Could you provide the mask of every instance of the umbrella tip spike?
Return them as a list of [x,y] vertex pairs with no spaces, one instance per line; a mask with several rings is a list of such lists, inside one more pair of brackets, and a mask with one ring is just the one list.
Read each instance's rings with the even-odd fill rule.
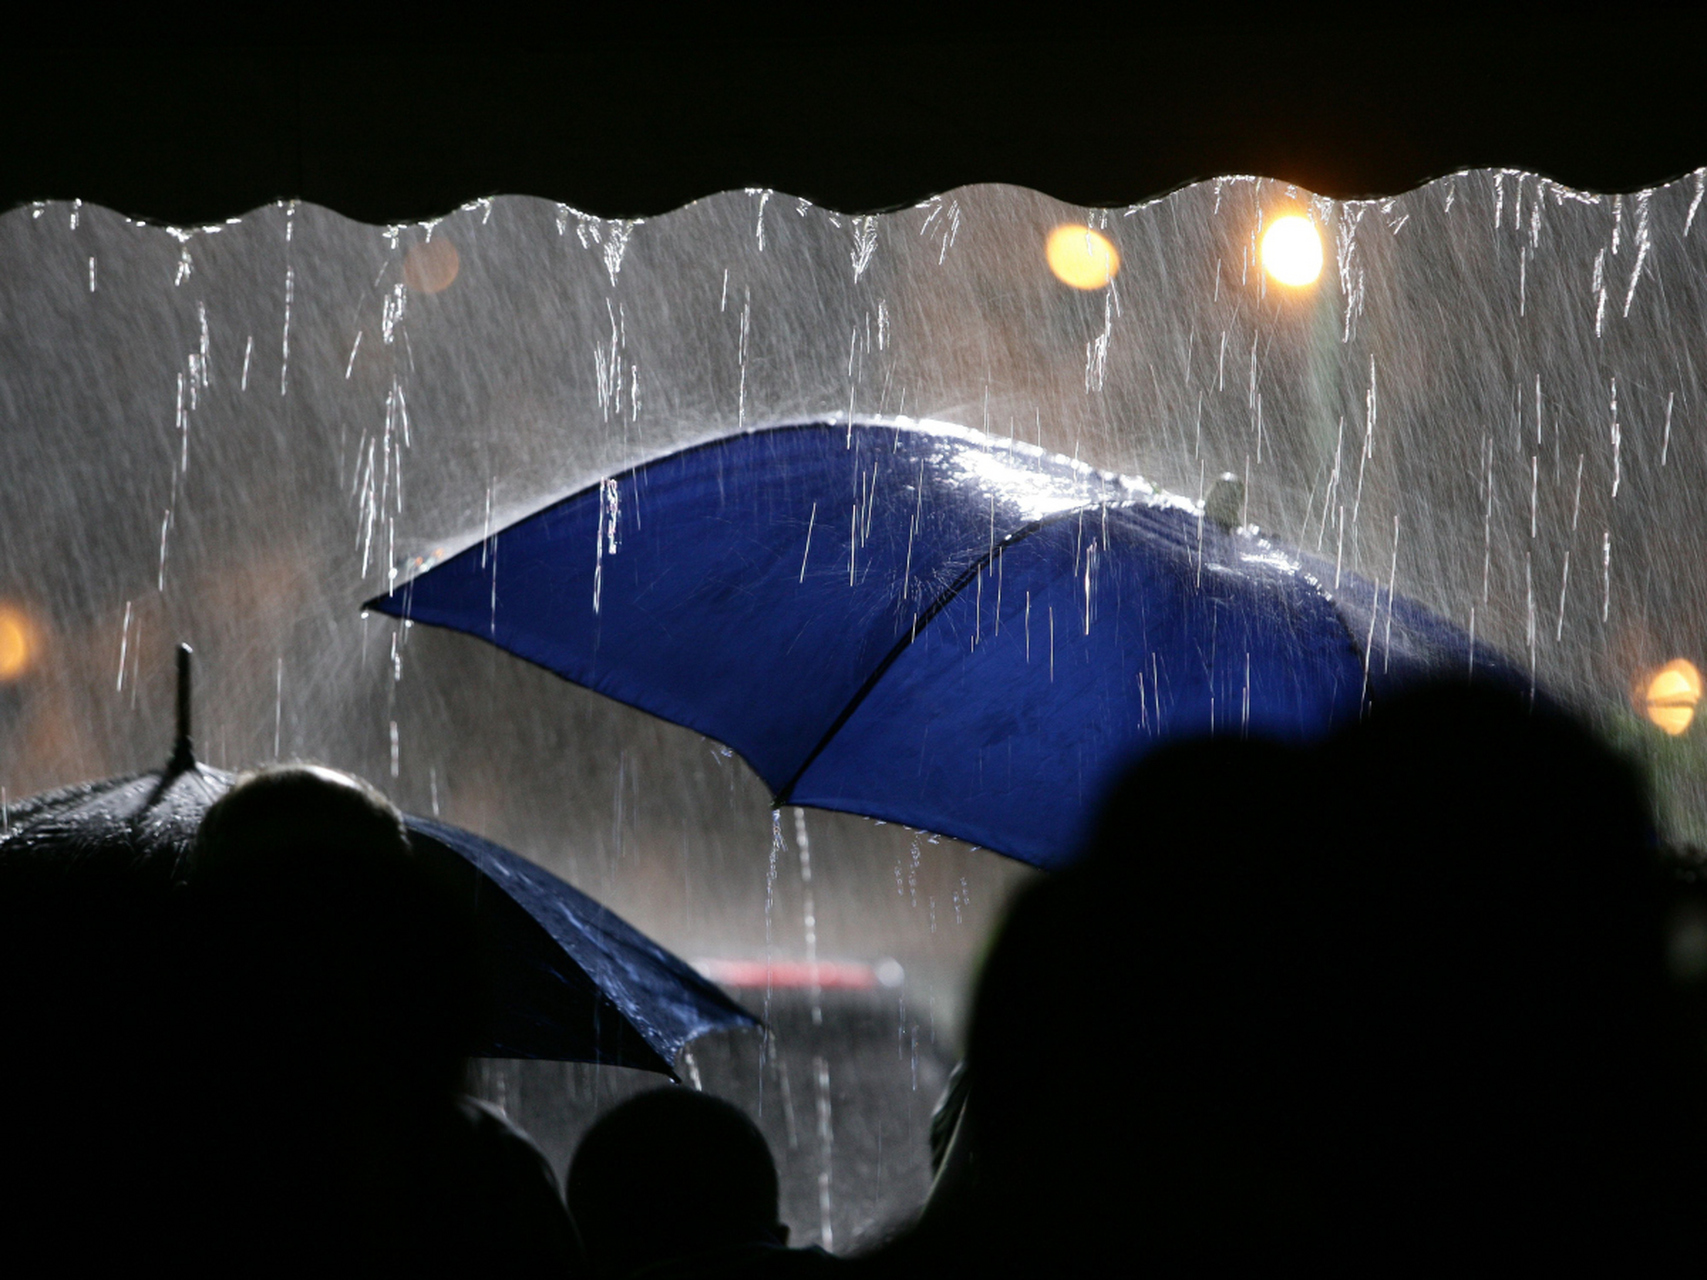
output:
[[1224,472],[1214,483],[1204,501],[1204,517],[1229,533],[1246,523],[1246,487],[1236,474]]
[[179,643],[176,654],[177,672],[177,701],[176,732],[172,756],[168,768],[171,773],[183,772],[195,765],[192,740],[192,647],[186,643]]

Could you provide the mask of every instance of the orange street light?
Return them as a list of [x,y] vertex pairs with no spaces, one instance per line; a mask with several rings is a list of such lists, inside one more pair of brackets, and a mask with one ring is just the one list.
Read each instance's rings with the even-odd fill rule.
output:
[[28,614],[13,604],[0,601],[0,683],[8,683],[25,676],[34,664],[39,647],[38,631]]
[[1118,272],[1120,265],[1119,251],[1107,237],[1089,227],[1075,224],[1063,224],[1053,229],[1048,236],[1045,249],[1047,262],[1052,272],[1061,282],[1080,290],[1095,290],[1105,287]]
[[451,240],[441,233],[432,239],[415,244],[407,252],[404,263],[405,279],[410,289],[427,294],[435,294],[447,288],[455,279],[460,269],[460,255]]
[[1649,720],[1670,735],[1681,735],[1689,728],[1703,692],[1702,676],[1698,669],[1686,659],[1675,659],[1651,675],[1647,683],[1644,697],[1645,711]]

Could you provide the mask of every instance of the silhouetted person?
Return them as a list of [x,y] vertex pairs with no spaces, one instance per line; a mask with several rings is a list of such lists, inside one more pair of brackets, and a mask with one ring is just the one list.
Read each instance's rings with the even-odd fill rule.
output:
[[183,1229],[204,1234],[202,1258],[236,1272],[563,1273],[577,1265],[573,1234],[549,1170],[535,1149],[497,1115],[461,1096],[466,1049],[482,1015],[478,963],[468,917],[414,853],[397,810],[361,780],[314,766],[283,766],[243,777],[205,816],[193,851],[189,893],[199,926],[206,1083],[196,1114],[208,1123],[204,1198]]
[[626,1280],[630,1277],[712,1277],[813,1275],[840,1269],[837,1260],[819,1249],[788,1250],[788,1228],[780,1222],[777,1171],[765,1138],[740,1108],[705,1094],[679,1087],[653,1090],[622,1103],[601,1117],[579,1143],[568,1172],[566,1198],[598,1280]]
[[968,1041],[967,1160],[975,1166],[970,1209],[933,1198],[934,1231],[952,1242],[951,1265],[986,1274],[1112,1274],[1143,1266],[1241,1265],[1307,1251],[1329,1235],[1311,1185],[1317,1139],[1301,1102],[1318,981],[1310,940],[1316,881],[1304,858],[1313,820],[1300,799],[1314,792],[1305,756],[1263,743],[1227,739],[1175,747],[1152,758],[1129,778],[1106,807],[1091,849],[1077,867],[1039,883],[1016,902],[981,975]]
[[1317,750],[1224,739],[1169,748],[1145,760],[1115,790],[1082,862],[1033,886],[1014,904],[980,978],[969,1032],[967,1105],[978,1176],[963,1195],[933,1199],[918,1229],[862,1263],[873,1274],[1118,1274],[1141,1268],[1314,1265],[1361,1271],[1573,1262],[1588,1257],[1666,1266],[1695,1244],[1707,1199],[1698,1063],[1681,1035],[1664,969],[1661,911],[1645,797],[1623,764],[1569,719],[1494,690],[1439,689],[1401,698]]
[[[12,1274],[99,1273],[157,1255],[177,1237],[183,1190],[195,1166],[182,1125],[181,1085],[198,1067],[189,1041],[194,1025],[186,993],[181,894],[174,894],[169,862],[145,857],[145,843],[121,821],[111,826],[67,829],[37,847],[16,840],[0,845],[0,1265]],[[10,815],[14,825],[30,816],[14,803]]]
[[1339,799],[1342,880],[1357,909],[1344,938],[1346,995],[1361,1024],[1347,1059],[1346,1196],[1382,1242],[1421,1238],[1443,1263],[1490,1259],[1572,1264],[1596,1254],[1629,1266],[1701,1264],[1707,1237],[1707,1129],[1702,1116],[1702,1061],[1687,1034],[1666,966],[1666,901],[1648,798],[1633,770],[1578,724],[1544,704],[1462,685],[1403,698],[1328,745],[1323,767]]

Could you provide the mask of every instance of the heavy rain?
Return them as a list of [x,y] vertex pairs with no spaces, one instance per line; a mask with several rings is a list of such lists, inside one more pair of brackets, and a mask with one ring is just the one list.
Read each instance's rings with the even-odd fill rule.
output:
[[[771,1030],[706,1036],[684,1051],[678,1074],[751,1109],[776,1151],[794,1239],[845,1251],[904,1218],[925,1195],[927,1117],[961,1048],[967,984],[1005,900],[1033,871],[1014,860],[901,824],[784,806],[729,747],[573,685],[471,637],[361,611],[365,602],[551,502],[682,447],[790,421],[939,422],[1137,479],[1200,510],[1222,475],[1238,481],[1240,536],[1306,552],[1378,588],[1420,602],[1588,717],[1651,768],[1672,841],[1707,842],[1699,731],[1706,538],[1696,514],[1707,471],[1707,378],[1695,339],[1707,301],[1707,170],[1631,195],[1588,194],[1522,171],[1478,169],[1384,200],[1336,201],[1272,180],[1225,176],[1131,208],[1082,209],[1016,186],[967,186],[898,212],[849,217],[771,189],[724,192],[652,219],[606,220],[534,197],[481,199],[427,223],[370,227],[309,203],[279,203],[214,226],[150,226],[75,200],[20,207],[0,217],[0,824],[18,799],[71,781],[160,766],[171,746],[174,646],[198,651],[197,750],[213,766],[314,759],[370,777],[404,808],[473,829],[553,870],[731,989]],[[558,1171],[597,1109],[656,1078],[612,1066],[483,1059],[476,1086],[533,1134]],[[586,557],[621,556],[618,541],[588,538]]]

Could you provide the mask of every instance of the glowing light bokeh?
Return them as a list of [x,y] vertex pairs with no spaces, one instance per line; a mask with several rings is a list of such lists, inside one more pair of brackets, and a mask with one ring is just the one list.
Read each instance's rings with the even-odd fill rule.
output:
[[1645,710],[1649,720],[1670,735],[1680,735],[1689,728],[1702,695],[1703,681],[1700,671],[1686,659],[1676,659],[1661,668],[1649,678],[1645,693]]
[[12,682],[27,674],[34,664],[37,649],[36,630],[28,615],[15,606],[0,602],[0,683]]
[[410,289],[429,294],[435,294],[449,287],[455,280],[460,268],[460,254],[447,235],[440,234],[434,238],[414,245],[407,251],[404,264],[405,279]]
[[1300,215],[1285,215],[1272,222],[1261,238],[1260,255],[1262,266],[1273,279],[1288,286],[1300,287],[1314,283],[1319,277],[1324,262],[1324,253],[1320,236],[1309,219]]
[[1093,290],[1105,287],[1119,271],[1120,257],[1118,249],[1107,237],[1086,226],[1064,223],[1050,232],[1046,244],[1046,257],[1052,273],[1062,282],[1076,289]]

